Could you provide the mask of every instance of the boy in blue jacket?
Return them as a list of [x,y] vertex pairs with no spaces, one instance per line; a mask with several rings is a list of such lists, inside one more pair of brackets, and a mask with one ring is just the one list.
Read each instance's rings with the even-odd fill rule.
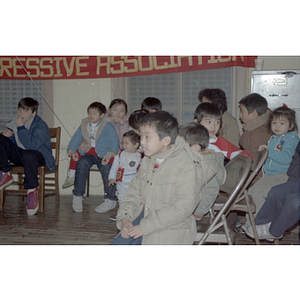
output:
[[67,151],[69,156],[77,153],[80,157],[76,164],[76,168],[73,195],[73,200],[72,207],[75,212],[82,212],[83,208],[82,201],[86,186],[86,180],[90,169],[93,164],[96,164],[102,176],[105,195],[104,202],[94,209],[99,213],[104,213],[114,208],[117,202],[116,190],[115,186],[109,186],[108,176],[111,168],[110,159],[118,153],[119,147],[119,140],[114,126],[105,115],[106,111],[106,107],[101,102],[93,102],[87,107],[88,117],[82,120],[81,124],[70,141]]
[[7,129],[0,134],[0,190],[13,183],[13,177],[10,173],[11,168],[10,161],[16,165],[24,167],[25,177],[23,185],[27,192],[26,210],[28,215],[34,215],[38,210],[38,194],[37,190],[38,182],[38,167],[46,165],[51,172],[56,168],[54,157],[52,155],[51,141],[47,124],[37,115],[37,112],[39,103],[32,98],[27,97],[20,100],[18,104],[18,114],[11,122],[7,124]]

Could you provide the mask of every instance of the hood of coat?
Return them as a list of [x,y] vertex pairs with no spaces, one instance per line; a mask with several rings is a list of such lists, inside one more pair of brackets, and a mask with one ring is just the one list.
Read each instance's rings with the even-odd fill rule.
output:
[[268,125],[268,123],[270,115],[270,110],[268,109],[266,113],[262,115],[258,116],[258,117],[251,120],[247,123],[242,125],[244,131],[251,131],[263,125]]
[[[81,123],[82,134],[84,139],[88,144],[90,148],[91,146],[91,144],[88,131],[88,126],[89,122],[90,122],[88,118],[84,118]],[[112,123],[108,118],[104,116],[101,121],[99,125],[98,124],[98,128],[95,140],[96,142],[103,129],[107,123]]]

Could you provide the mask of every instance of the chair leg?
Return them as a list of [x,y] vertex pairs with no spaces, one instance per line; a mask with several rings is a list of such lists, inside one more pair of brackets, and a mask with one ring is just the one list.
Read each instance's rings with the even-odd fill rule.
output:
[[230,232],[227,224],[226,218],[222,213],[222,218],[221,216],[223,224],[223,225],[227,239],[229,245],[232,245],[232,241],[230,236]]
[[55,177],[55,189],[57,193],[56,196],[56,203],[58,204],[60,202],[59,187],[59,178],[58,173],[59,175],[58,166],[57,168],[54,175]]
[[90,170],[87,177],[87,189],[86,187],[87,193],[87,198],[89,198],[89,193],[90,179]]
[[3,211],[4,207],[4,190],[2,190],[4,189],[0,190],[0,210]]
[[39,185],[38,189],[39,201],[39,212],[44,212],[44,202],[45,190],[44,192],[45,186],[44,184],[45,180],[45,172],[44,167],[40,167],[39,170]]
[[260,244],[257,231],[256,228],[256,227],[253,215],[251,210],[249,198],[247,190],[245,190],[244,193],[247,206],[249,218],[250,218],[250,222],[253,229],[254,236],[256,245],[260,245]]

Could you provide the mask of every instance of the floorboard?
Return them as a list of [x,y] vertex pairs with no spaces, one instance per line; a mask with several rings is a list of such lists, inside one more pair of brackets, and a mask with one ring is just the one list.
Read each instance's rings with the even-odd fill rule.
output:
[[[83,213],[75,213],[72,208],[72,196],[63,195],[60,199],[60,203],[56,205],[54,197],[50,197],[45,200],[45,209],[44,213],[38,213],[33,216],[27,216],[25,208],[25,202],[14,196],[8,196],[5,202],[4,209],[0,214],[0,244],[3,245],[109,245],[118,233],[115,222],[110,220],[109,217],[117,212],[117,208],[105,214],[99,214],[94,209],[103,201],[103,197],[95,196],[91,196],[83,201]],[[279,245],[299,245],[299,226],[295,226],[292,230],[289,230],[279,242]],[[234,234],[235,245],[255,245],[254,241],[246,236]],[[273,245],[275,244],[265,241],[261,241],[261,245]]]

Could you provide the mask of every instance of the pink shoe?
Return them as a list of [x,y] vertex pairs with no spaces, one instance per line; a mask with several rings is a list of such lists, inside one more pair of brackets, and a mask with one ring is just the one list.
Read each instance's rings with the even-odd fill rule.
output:
[[9,173],[11,172],[6,172],[0,171],[0,190],[4,189],[5,187],[9,185],[14,181],[13,176]]
[[27,193],[27,195],[26,210],[28,215],[33,215],[37,212],[39,207],[38,198],[38,192],[36,188],[35,190],[29,193]]

